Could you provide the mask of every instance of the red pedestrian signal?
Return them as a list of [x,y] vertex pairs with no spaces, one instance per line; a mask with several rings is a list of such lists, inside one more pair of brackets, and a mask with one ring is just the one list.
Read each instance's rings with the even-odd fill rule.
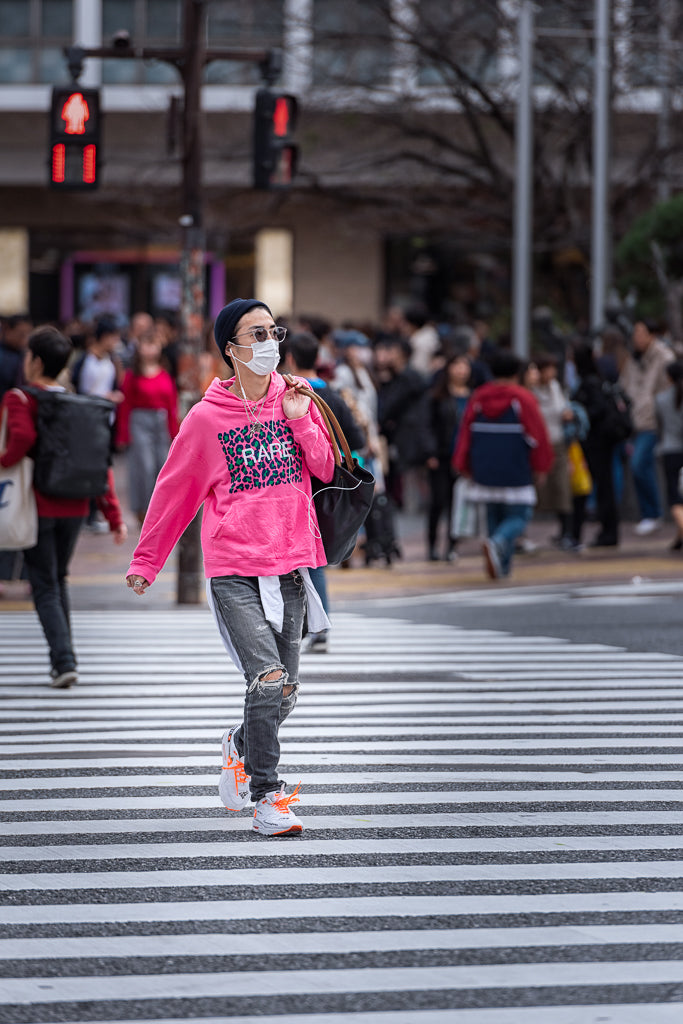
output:
[[81,89],[75,85],[70,88],[53,87],[50,120],[50,184],[53,188],[68,190],[89,190],[97,187],[100,122],[99,89]]
[[298,156],[298,146],[291,140],[296,124],[298,105],[295,97],[288,94],[276,94],[265,88],[257,90],[254,114],[253,156],[253,181],[255,189],[266,189],[289,186],[295,174]]
[[60,117],[64,122],[65,126],[64,130],[66,134],[73,135],[81,135],[85,134],[86,128],[86,123],[90,118],[90,110],[88,105],[81,92],[73,92],[64,104],[61,111]]

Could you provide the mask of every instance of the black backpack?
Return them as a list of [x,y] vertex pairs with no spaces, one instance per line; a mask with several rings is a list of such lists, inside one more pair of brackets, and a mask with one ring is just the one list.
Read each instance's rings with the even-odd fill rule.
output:
[[93,498],[104,494],[107,488],[108,471],[111,461],[112,437],[115,409],[114,404],[104,398],[26,387],[25,391],[29,392],[38,401],[37,428],[37,441],[31,454],[34,459],[34,486],[40,493],[50,497],[69,499]]
[[622,387],[617,383],[602,381],[602,391],[605,402],[605,412],[598,424],[600,433],[607,439],[616,443],[627,440],[633,432],[633,423],[631,413],[631,401]]

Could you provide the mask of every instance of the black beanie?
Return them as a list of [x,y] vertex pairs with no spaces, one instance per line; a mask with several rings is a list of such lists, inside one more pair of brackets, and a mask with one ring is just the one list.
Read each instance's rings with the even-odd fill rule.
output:
[[224,307],[217,316],[214,325],[214,334],[217,346],[222,357],[226,363],[230,364],[225,354],[227,344],[235,335],[235,330],[240,319],[251,309],[257,307],[262,307],[272,316],[271,311],[265,303],[256,299],[248,299],[236,298]]

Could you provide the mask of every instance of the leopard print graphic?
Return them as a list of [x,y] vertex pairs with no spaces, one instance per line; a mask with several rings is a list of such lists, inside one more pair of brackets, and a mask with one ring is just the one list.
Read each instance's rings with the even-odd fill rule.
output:
[[230,475],[230,493],[279,485],[285,483],[302,483],[302,453],[284,419],[255,427],[248,425],[218,433],[218,439],[221,445]]

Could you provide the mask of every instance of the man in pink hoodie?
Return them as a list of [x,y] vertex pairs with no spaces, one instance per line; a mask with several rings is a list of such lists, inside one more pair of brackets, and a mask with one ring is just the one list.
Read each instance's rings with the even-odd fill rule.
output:
[[490,365],[495,379],[482,385],[474,391],[465,410],[454,455],[454,468],[469,479],[468,500],[486,503],[488,536],[483,545],[486,571],[492,579],[509,575],[515,543],[531,518],[537,500],[533,477],[547,473],[553,463],[553,452],[535,395],[518,383],[520,361],[513,353],[502,351],[493,356]]
[[327,563],[312,499],[311,474],[326,483],[332,479],[335,457],[319,413],[308,397],[290,388],[276,370],[285,329],[276,325],[266,304],[256,299],[234,299],[217,316],[213,329],[219,352],[236,374],[226,382],[216,378],[184,419],[157,481],[127,577],[128,586],[140,595],[153,582],[186,527],[203,503],[201,536],[208,598],[224,643],[247,682],[243,722],[227,730],[223,737],[223,769],[218,793],[227,809],[237,811],[254,802],[253,830],[265,835],[279,835],[303,830],[289,805],[299,800],[278,777],[279,727],[297,703],[300,644],[305,613],[310,631],[330,626],[307,570]]

